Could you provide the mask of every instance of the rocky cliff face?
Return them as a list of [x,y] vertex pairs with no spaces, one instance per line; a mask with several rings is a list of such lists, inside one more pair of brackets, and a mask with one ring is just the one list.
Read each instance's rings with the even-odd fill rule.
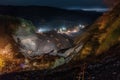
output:
[[92,25],[91,25],[89,29],[80,36],[78,36],[75,40],[75,44],[85,43],[84,48],[83,46],[82,50],[79,51],[79,59],[80,57],[83,58],[87,56],[94,55],[98,55],[106,51],[111,47],[116,44],[120,42],[120,4],[117,5],[111,10],[103,14],[103,16],[102,16]]
[[[4,72],[9,72],[20,69],[21,68],[16,66],[19,66],[24,59],[24,57],[20,58],[19,57],[18,59],[18,54],[19,56],[20,57],[20,53],[19,53],[18,46],[16,44],[15,39],[14,41],[13,36],[17,36],[24,33],[27,34],[25,33],[29,34],[33,32],[31,31],[34,31],[33,26],[30,22],[20,18],[17,18],[8,16],[4,16],[0,15],[0,74],[2,74]],[[20,28],[21,26],[21,31],[20,33],[19,31],[20,29],[17,28]],[[8,66],[10,67],[7,67]]]
[[[77,37],[76,38],[74,42],[75,46],[71,48],[65,52],[65,57],[52,56],[52,57],[47,55],[39,57],[40,56],[35,57],[37,58],[33,60],[25,59],[24,57],[20,58],[13,55],[19,55],[15,52],[17,52],[17,49],[14,41],[12,37],[17,36],[26,35],[24,36],[31,35],[33,31],[34,33],[34,27],[31,23],[26,21],[27,20],[22,19],[7,17],[0,16],[0,56],[0,74],[5,73],[6,71],[6,73],[18,71],[31,70],[37,70],[44,69],[55,68],[60,65],[62,65],[69,62],[72,59],[76,61],[76,60],[87,59],[86,57],[89,57],[89,59],[94,56],[96,57],[96,55],[102,55],[102,53],[108,54],[107,53],[106,51],[111,50],[110,48],[115,45],[120,43],[120,4],[116,5],[111,11],[108,12],[103,14],[95,23],[88,28],[86,32],[85,32],[81,35]],[[64,66],[63,65],[64,69],[69,68],[65,66]],[[71,67],[71,62],[70,65],[69,67]],[[113,50],[117,50],[119,49],[115,49]],[[62,69],[61,67],[58,69]],[[119,53],[118,51],[116,54]],[[20,25],[20,30],[19,28]],[[17,40],[16,38],[15,40]],[[91,60],[93,60],[92,58]],[[95,61],[95,58],[94,59]],[[10,67],[7,67],[8,66]]]
[[[69,52],[66,52],[65,56],[64,53],[65,51],[73,46],[73,41],[66,35],[60,34],[54,31],[43,33],[36,33],[35,30],[35,26],[29,21],[21,18],[6,16],[2,16],[1,14],[0,19],[0,74],[12,72],[16,71],[31,70],[46,69],[53,68],[64,63],[65,63],[64,58],[62,57],[66,57]],[[59,60],[56,60],[57,59]]]

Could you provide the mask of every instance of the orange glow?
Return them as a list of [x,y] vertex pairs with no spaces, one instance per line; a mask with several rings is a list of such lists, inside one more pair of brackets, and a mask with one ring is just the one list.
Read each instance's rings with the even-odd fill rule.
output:
[[101,26],[99,27],[99,31],[100,30],[104,29],[105,25],[105,21],[104,20],[101,24]]
[[65,31],[60,29],[58,32],[58,33],[70,35],[70,34],[79,32],[80,30],[81,29],[77,26],[74,27],[74,28],[66,30]]
[[20,70],[20,66],[18,65],[25,59],[21,60],[16,58],[14,58],[15,52],[13,49],[15,49],[13,47],[12,42],[9,36],[2,34],[0,34],[0,74],[2,74],[16,71]]
[[101,21],[97,24],[100,24],[99,29],[100,30],[106,29],[105,28],[106,26],[104,25],[106,25],[108,20],[106,19],[110,16],[107,16],[106,12],[101,19]]
[[5,65],[5,64],[4,60],[0,57],[0,72],[2,69]]

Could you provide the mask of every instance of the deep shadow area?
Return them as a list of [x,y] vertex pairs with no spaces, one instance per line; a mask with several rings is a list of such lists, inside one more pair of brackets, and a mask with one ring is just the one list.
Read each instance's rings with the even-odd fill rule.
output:
[[81,79],[86,80],[120,80],[120,54],[119,54],[120,52],[119,47],[120,49],[120,44],[118,44],[114,46],[109,50],[97,58],[99,61],[90,63],[92,62],[85,61],[85,63],[81,63],[79,62],[72,64],[72,63],[65,65],[61,67],[55,68],[57,69],[49,70],[40,71],[38,70],[34,71],[30,71],[20,72],[13,73],[2,75],[0,76],[0,80],[27,80],[25,79],[30,80],[34,80],[32,79],[37,80],[83,80]]

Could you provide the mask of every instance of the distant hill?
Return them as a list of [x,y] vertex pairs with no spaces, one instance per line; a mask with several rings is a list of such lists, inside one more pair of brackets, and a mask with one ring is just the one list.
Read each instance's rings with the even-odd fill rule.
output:
[[87,11],[79,10],[80,11],[69,10],[57,8],[44,6],[0,6],[0,14],[3,15],[7,15],[21,17],[32,21],[35,25],[40,25],[37,23],[44,22],[48,22],[52,20],[52,21],[57,20],[61,20],[61,21],[63,20],[70,21],[78,23],[81,22],[81,23],[90,24],[98,18],[102,13],[102,12]]

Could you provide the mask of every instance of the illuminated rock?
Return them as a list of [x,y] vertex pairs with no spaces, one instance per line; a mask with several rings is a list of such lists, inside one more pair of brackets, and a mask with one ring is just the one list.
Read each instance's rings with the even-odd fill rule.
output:
[[103,16],[102,16],[96,20],[96,22],[88,28],[88,30],[81,35],[77,37],[76,36],[75,43],[77,45],[81,43],[85,43],[84,48],[83,46],[82,50],[79,51],[78,56],[79,54],[78,58],[80,59],[80,57],[83,58],[85,58],[89,56],[94,56],[98,55],[96,56],[100,55],[111,48],[113,46],[116,44],[120,43],[119,39],[120,37],[120,2],[119,4],[115,6],[112,10],[103,14]]
[[[50,55],[56,55],[54,56],[58,55],[60,50],[68,49],[72,47],[73,44],[69,38],[65,35],[58,34],[57,32],[54,31],[48,32],[41,34],[37,34],[26,36],[17,37],[19,38],[18,44],[20,45],[20,50],[23,54],[25,57],[32,58],[36,56],[39,56],[47,54]],[[52,37],[50,36],[51,34],[52,36]],[[44,36],[45,35],[47,36]]]

